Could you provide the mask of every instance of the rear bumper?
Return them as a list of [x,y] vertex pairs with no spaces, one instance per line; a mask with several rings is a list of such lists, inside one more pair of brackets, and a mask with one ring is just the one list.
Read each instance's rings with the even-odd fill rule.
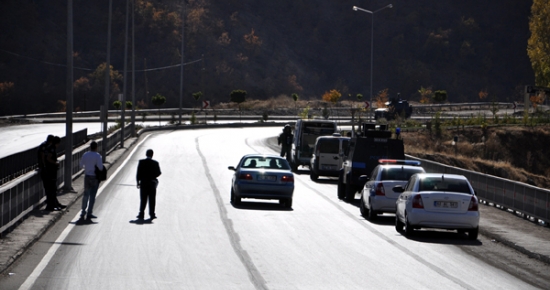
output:
[[395,213],[396,211],[396,204],[397,198],[389,198],[385,196],[374,196],[370,197],[370,209],[378,212]]
[[436,228],[445,229],[468,229],[477,228],[479,225],[479,221],[480,217],[479,212],[475,211],[463,213],[435,213],[427,212],[422,209],[413,209],[411,212],[407,213],[407,217],[410,224],[414,227]]
[[269,199],[293,198],[294,185],[292,183],[285,185],[273,185],[267,186],[263,185],[237,184],[234,189],[235,189],[235,194],[237,197],[244,198]]

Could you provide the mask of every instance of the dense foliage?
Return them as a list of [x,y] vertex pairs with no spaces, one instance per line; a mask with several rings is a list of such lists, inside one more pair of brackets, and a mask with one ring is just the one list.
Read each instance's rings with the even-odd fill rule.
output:
[[[502,0],[475,1],[471,0],[411,1],[392,2],[394,8],[381,10],[373,15],[351,9],[355,4],[371,11],[387,5],[389,1],[307,0],[256,1],[252,0],[185,0],[184,69],[183,106],[194,106],[193,92],[202,91],[204,99],[217,103],[230,101],[228,95],[235,89],[247,90],[249,99],[263,99],[296,93],[303,99],[321,99],[325,91],[336,90],[342,94],[342,99],[352,99],[359,93],[370,99],[370,61],[371,23],[374,22],[373,95],[385,90],[390,99],[400,92],[402,98],[421,101],[421,92],[443,90],[448,92],[447,101],[477,101],[479,91],[487,92],[491,100],[512,101],[521,99],[522,86],[534,83],[534,76],[527,50],[532,1]],[[4,0],[0,13],[0,115],[59,111],[59,101],[66,98],[67,1]],[[135,29],[136,107],[151,107],[151,97],[158,93],[166,96],[168,108],[179,105],[181,47],[182,1],[157,1],[135,0]],[[75,110],[98,110],[103,101],[107,36],[108,0],[89,1],[74,0],[74,50]],[[113,0],[110,105],[122,89],[126,0]]]

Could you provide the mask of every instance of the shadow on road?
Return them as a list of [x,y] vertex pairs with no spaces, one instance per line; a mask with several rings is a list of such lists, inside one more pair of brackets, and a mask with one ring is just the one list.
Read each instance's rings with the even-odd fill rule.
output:
[[148,218],[150,219],[140,219],[130,220],[129,223],[139,225],[149,224],[153,224],[152,221],[152,219]]

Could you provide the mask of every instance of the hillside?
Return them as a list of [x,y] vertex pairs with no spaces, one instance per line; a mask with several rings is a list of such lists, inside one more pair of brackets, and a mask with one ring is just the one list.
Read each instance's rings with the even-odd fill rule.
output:
[[[402,97],[417,100],[420,87],[447,90],[451,102],[479,100],[478,93],[486,89],[490,100],[512,101],[521,99],[519,93],[525,84],[533,84],[533,74],[526,52],[531,1],[500,0],[476,1],[469,0],[413,1],[393,1],[393,9],[384,9],[374,14],[374,27],[371,27],[372,15],[351,9],[355,5],[371,10],[386,6],[388,1],[281,0],[277,1],[230,0],[224,1],[202,0],[187,0],[185,8],[184,58],[186,62],[200,61],[186,65],[184,71],[184,106],[193,106],[192,92],[202,91],[205,99],[214,103],[227,101],[230,92],[235,89],[247,90],[249,98],[263,99],[296,93],[303,99],[320,99],[323,92],[336,88],[348,99],[354,98],[357,93],[370,98],[370,58],[371,28],[374,28],[373,93],[388,88],[391,97],[400,92]],[[25,0],[5,0],[0,11],[0,115],[57,111],[65,109],[62,100],[66,99],[66,41],[67,3]],[[166,106],[175,107],[179,105],[180,72],[178,67],[155,69],[178,64],[181,58],[181,1],[149,1],[137,0],[135,17],[136,97],[141,107],[151,106],[149,99],[158,92],[168,98]],[[103,102],[103,67],[106,57],[108,1],[74,1],[75,110],[97,110]],[[115,71],[110,104],[122,90],[125,17],[125,1],[113,1],[111,63]]]

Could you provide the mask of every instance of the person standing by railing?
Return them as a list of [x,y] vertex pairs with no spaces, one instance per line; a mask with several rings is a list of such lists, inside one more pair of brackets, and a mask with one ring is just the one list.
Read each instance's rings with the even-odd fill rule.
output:
[[44,187],[46,192],[47,202],[46,211],[57,211],[67,207],[64,205],[60,204],[57,198],[57,171],[59,168],[59,162],[57,159],[57,148],[59,145],[61,140],[59,136],[54,136],[50,145],[46,147],[45,153],[44,176],[43,174]]

